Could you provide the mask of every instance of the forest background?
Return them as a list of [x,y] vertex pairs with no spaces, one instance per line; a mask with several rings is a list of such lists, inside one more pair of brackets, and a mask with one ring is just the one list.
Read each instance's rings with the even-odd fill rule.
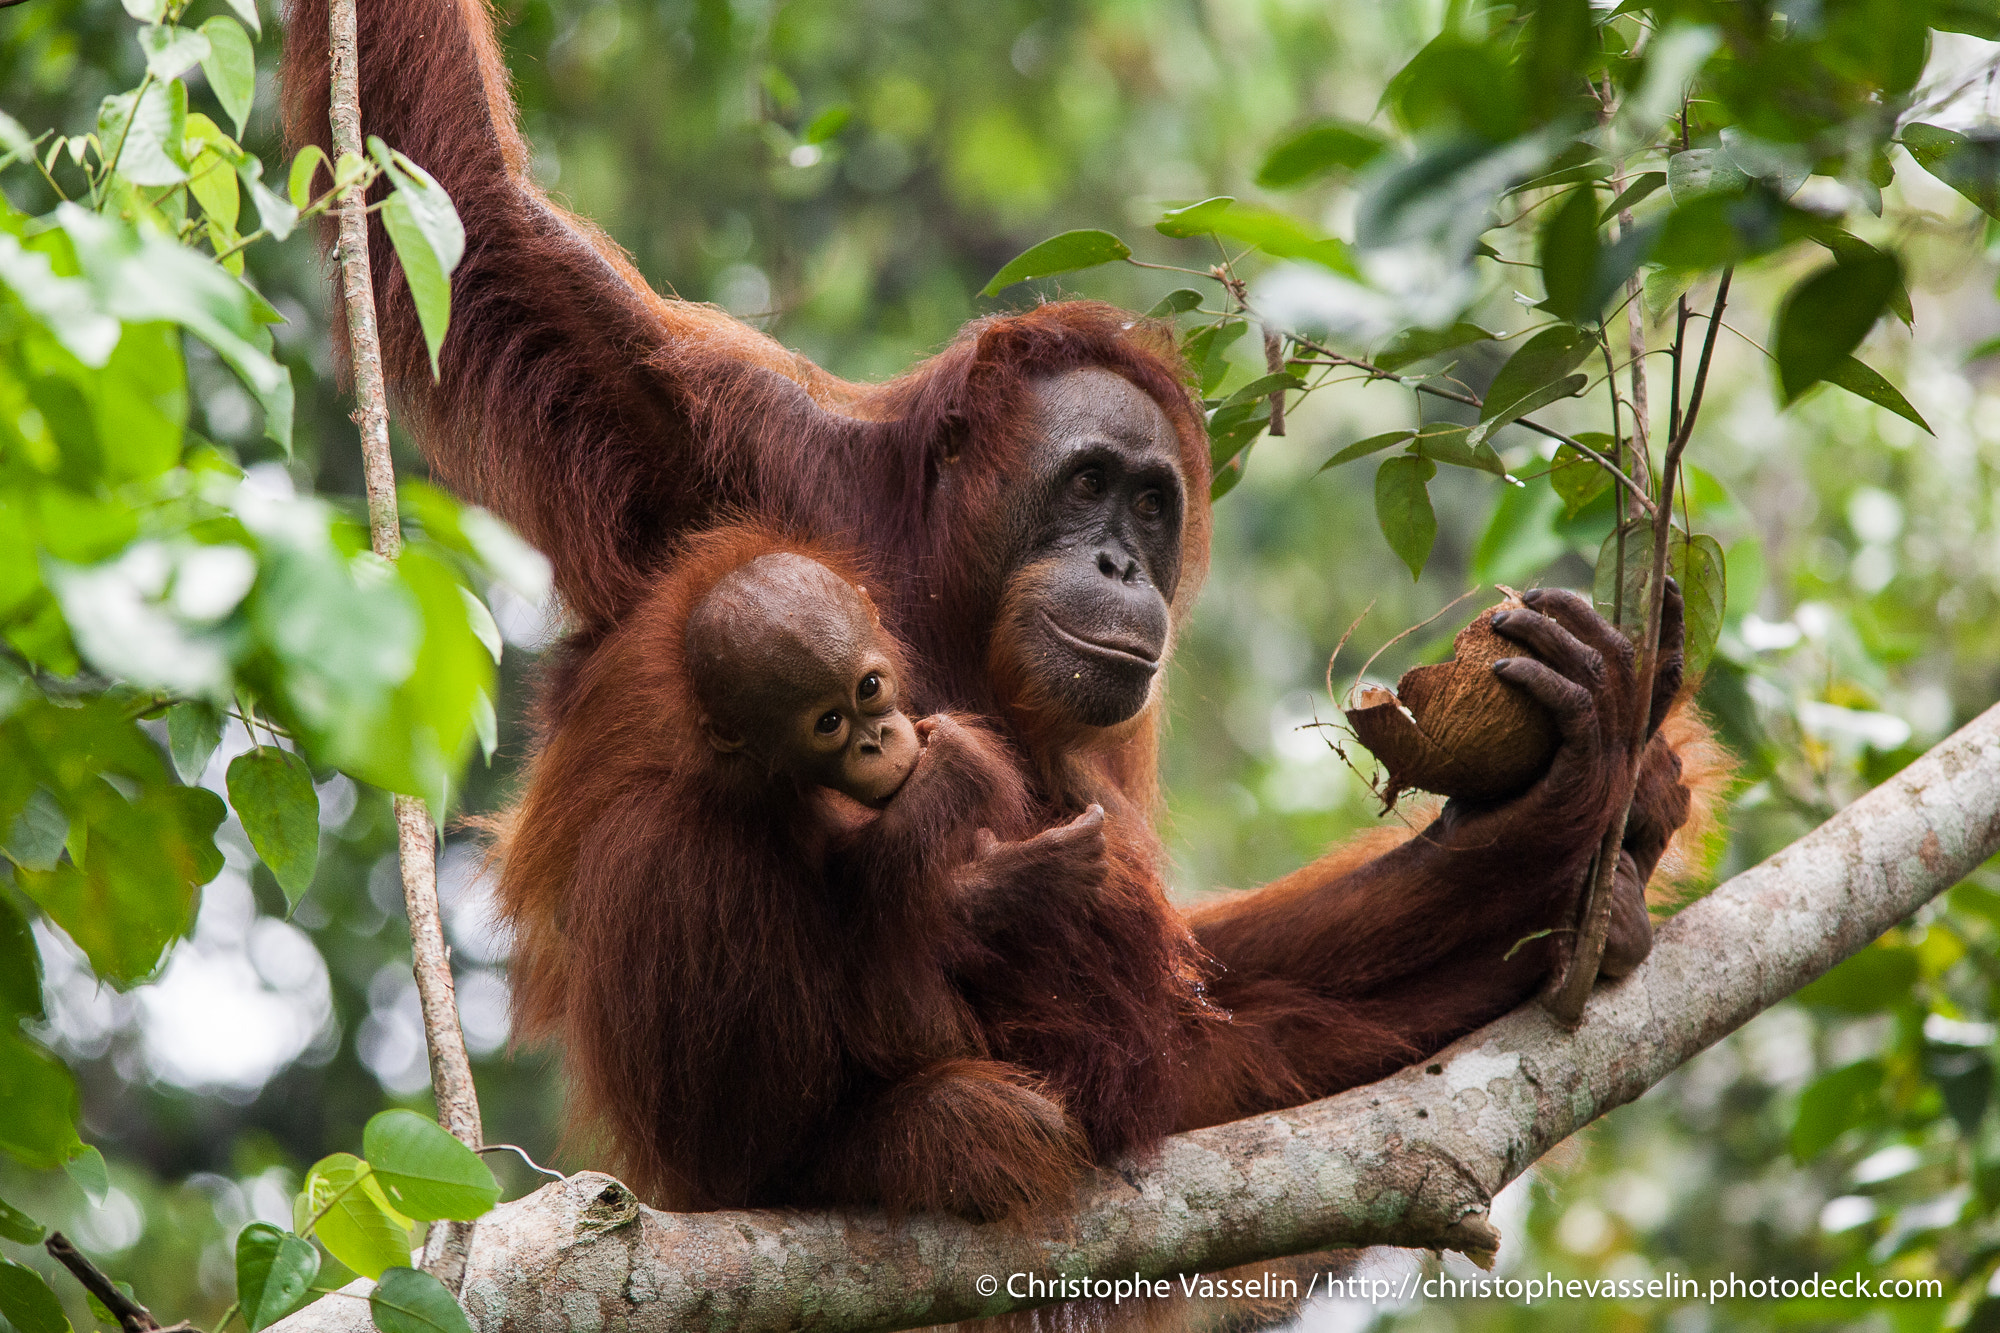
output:
[[[1269,147],[1317,117],[1383,125],[1383,85],[1450,17],[1439,3],[658,3],[535,1],[504,7],[503,34],[540,181],[627,246],[655,286],[727,307],[844,376],[884,377],[945,342],[968,317],[1047,294],[1092,295],[1145,311],[1180,282],[1123,265],[1070,274],[984,300],[974,293],[1025,245],[1066,227],[1108,227],[1161,263],[1210,260],[1151,229],[1163,208],[1220,194],[1270,199],[1349,235],[1354,196],[1340,175],[1281,191],[1256,184]],[[1586,1277],[1806,1275],[1815,1271],[1946,1278],[1944,1299],[1895,1302],[1317,1304],[1303,1318],[1310,1328],[1885,1326],[1987,1325],[2000,1250],[2000,1117],[1991,1109],[2000,962],[2000,873],[1991,867],[1799,1000],[1781,1005],[1536,1168],[1497,1208],[1504,1271]],[[1884,319],[1859,354],[1896,382],[1935,432],[1830,388],[1779,413],[1765,356],[1776,299],[1814,260],[1740,276],[1689,478],[1689,514],[1727,553],[1727,614],[1701,697],[1745,767],[1704,883],[1754,865],[2000,697],[2000,392],[1984,353],[2000,329],[1991,223],[1960,193],[1910,167],[1886,190],[1882,225],[1907,260],[1913,324]],[[0,1196],[65,1231],[160,1313],[210,1326],[234,1295],[233,1238],[254,1217],[287,1225],[301,1173],[387,1105],[430,1106],[387,797],[336,775],[320,785],[321,853],[311,888],[294,912],[232,817],[194,929],[155,983],[116,993],[45,926],[47,1041],[81,1078],[85,1137],[109,1158],[110,1191],[99,1206],[68,1177],[0,1163]],[[1474,585],[1588,584],[1610,512],[1565,515],[1558,495],[1448,467],[1432,484],[1437,542],[1416,582],[1378,530],[1369,461],[1318,471],[1342,445],[1411,424],[1406,396],[1357,384],[1309,396],[1219,506],[1209,587],[1174,663],[1165,779],[1177,894],[1260,884],[1377,817],[1378,802],[1326,741],[1328,654],[1358,619],[1331,677],[1343,683],[1375,649]],[[191,429],[231,451],[268,494],[359,497],[360,455],[331,362],[325,267],[304,234],[246,250],[250,278],[286,321],[273,331],[298,402],[292,457],[261,438],[261,412],[226,365],[190,339]],[[451,834],[441,886],[488,1136],[560,1165],[553,1064],[507,1051],[506,942],[492,931],[473,835]],[[136,85],[145,62],[116,0],[34,0],[0,13],[0,100],[28,127],[90,125],[104,95]],[[506,796],[522,751],[521,689],[551,632],[545,614],[498,582],[487,591],[504,639],[497,753],[454,793],[453,816],[489,811]],[[1937,124],[1967,128],[1994,117],[1989,41],[1937,34],[1919,90]],[[247,148],[278,163],[269,84],[281,18],[268,4]],[[1375,677],[1448,652],[1450,618],[1386,649]],[[1480,318],[1491,329],[1525,322],[1504,269],[1487,266]],[[1218,396],[1264,374],[1256,339],[1239,340]],[[0,182],[29,213],[50,207],[31,174]],[[1534,457],[1533,438],[1513,427],[1494,437],[1511,462]],[[492,1158],[510,1198],[535,1184],[525,1167]],[[1505,354],[1487,347],[1457,372],[1490,376]],[[252,742],[232,726],[209,774]],[[1368,1271],[1395,1275],[1419,1259],[1383,1254]],[[1582,405],[1540,415],[1587,430]]]

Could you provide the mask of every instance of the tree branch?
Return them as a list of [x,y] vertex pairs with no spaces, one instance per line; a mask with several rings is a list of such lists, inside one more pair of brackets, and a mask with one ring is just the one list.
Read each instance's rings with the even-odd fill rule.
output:
[[[482,1132],[476,1094],[456,1008],[448,951],[443,938],[436,887],[436,829],[423,800],[399,794],[394,799],[399,858],[412,944],[413,970],[423,1016],[435,1100],[441,1125],[471,1148],[480,1148]],[[360,430],[372,549],[385,559],[395,559],[402,545],[388,426],[388,413],[373,292],[365,192],[358,180],[343,192],[336,207],[339,230],[337,249],[354,376],[356,407],[352,418]],[[329,9],[331,60],[330,116],[336,160],[351,154],[365,158],[360,120],[357,0],[332,0]],[[472,1224],[446,1221],[432,1225],[424,1249],[423,1266],[455,1293],[463,1280]]]
[[[1096,1173],[1072,1218],[1043,1233],[924,1215],[894,1226],[875,1213],[728,1212],[676,1215],[643,1208],[611,1177],[585,1172],[499,1208],[481,1223],[464,1294],[476,1326],[573,1333],[601,1327],[861,1330],[937,1323],[1046,1303],[1007,1295],[1009,1274],[1162,1277],[1321,1249],[1381,1244],[1482,1251],[1496,1244],[1484,1213],[1493,1195],[1556,1144],[1605,1112],[1635,1099],[1686,1060],[1860,949],[2000,850],[2000,706],[1996,706],[1825,825],[1664,923],[1650,958],[1625,980],[1598,988],[1573,1032],[1530,1002],[1417,1067],[1305,1107],[1171,1137],[1149,1158]],[[365,1302],[324,1300],[274,1326],[275,1333],[365,1333],[370,1318]],[[985,1275],[998,1280],[992,1296],[978,1290]]]

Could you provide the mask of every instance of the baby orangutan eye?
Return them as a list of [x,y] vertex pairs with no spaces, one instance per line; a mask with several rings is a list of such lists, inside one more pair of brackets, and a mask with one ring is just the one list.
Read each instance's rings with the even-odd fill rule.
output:
[[860,681],[857,692],[859,699],[868,700],[873,698],[881,691],[881,679],[878,673],[870,673]]
[[838,732],[841,726],[842,720],[841,714],[837,711],[830,711],[818,718],[815,729],[817,733],[823,736],[830,736]]
[[1156,491],[1147,491],[1139,497],[1135,503],[1135,510],[1143,517],[1149,519],[1159,517],[1163,508],[1163,502],[1160,493]]

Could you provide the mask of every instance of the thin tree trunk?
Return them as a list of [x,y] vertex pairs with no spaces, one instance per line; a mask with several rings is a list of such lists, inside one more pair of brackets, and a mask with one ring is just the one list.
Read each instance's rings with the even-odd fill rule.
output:
[[[394,799],[399,858],[412,945],[413,969],[423,1015],[434,1094],[442,1126],[473,1149],[483,1145],[476,1092],[455,1004],[449,952],[443,937],[437,892],[435,824],[422,799],[398,794]],[[373,292],[364,188],[357,182],[340,198],[338,252],[356,400],[352,417],[360,431],[372,548],[385,559],[395,559],[402,547],[388,428],[388,413]],[[356,0],[331,0],[329,21],[332,50],[331,122],[335,158],[365,154],[360,118]],[[456,1294],[463,1284],[472,1230],[471,1223],[441,1222],[432,1225],[424,1250],[423,1266]]]

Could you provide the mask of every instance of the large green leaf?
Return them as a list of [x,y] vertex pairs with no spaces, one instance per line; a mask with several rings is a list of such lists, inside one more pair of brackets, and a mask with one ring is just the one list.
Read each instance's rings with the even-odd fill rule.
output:
[[4,845],[5,855],[18,865],[29,870],[46,871],[55,869],[70,832],[70,821],[60,804],[45,788],[37,787],[26,800],[8,832]]
[[[1564,501],[1566,517],[1573,518],[1587,505],[1615,483],[1609,470],[1567,444],[1559,446],[1552,462],[1549,477],[1551,487]],[[1575,437],[1606,457],[1610,456],[1611,439],[1607,434],[1596,432]]]
[[1599,312],[1590,305],[1596,292],[1599,255],[1597,195],[1593,187],[1587,183],[1570,192],[1548,216],[1539,235],[1539,257],[1550,312],[1563,319],[1581,323],[1594,320]]
[[1926,421],[1895,386],[1873,369],[1850,354],[1825,375],[1826,381],[1847,390],[1912,422],[1929,433],[1934,434]]
[[271,871],[292,906],[296,906],[311,885],[317,861],[319,837],[319,803],[309,770],[303,758],[273,747],[259,747],[236,757],[229,765],[226,782],[230,802],[260,858]]
[[129,93],[106,96],[99,112],[97,134],[108,155],[115,155],[117,173],[136,185],[153,187],[179,184],[187,179],[184,140],[187,110],[185,85],[177,80],[148,83],[142,95]]
[[203,33],[169,24],[155,24],[141,30],[136,36],[146,57],[147,72],[157,81],[174,80],[197,64],[205,61],[210,53],[210,43]]
[[256,76],[255,56],[251,42],[240,23],[227,16],[217,15],[202,22],[199,32],[208,42],[209,51],[201,63],[211,89],[234,124],[237,137],[242,135],[254,97]]
[[993,296],[1017,282],[1091,267],[1130,258],[1130,247],[1112,233],[1096,229],[1077,229],[1060,234],[1031,247],[1002,267],[979,293],[984,296]]
[[1779,311],[1772,346],[1784,399],[1788,404],[1813,385],[1838,370],[1885,311],[1901,279],[1901,262],[1892,254],[1872,250],[1867,253],[1855,252],[1807,276],[1789,292]]
[[1436,518],[1427,490],[1427,483],[1436,474],[1436,465],[1428,459],[1414,456],[1399,456],[1384,461],[1378,468],[1375,481],[1376,512],[1379,524],[1392,550],[1410,569],[1414,578],[1420,577],[1436,537]]
[[1194,289],[1180,288],[1169,293],[1147,312],[1147,318],[1164,319],[1199,309],[1203,300],[1202,294]]
[[[1726,609],[1725,559],[1719,544],[1707,534],[1696,534],[1691,538],[1676,526],[1668,540],[1668,572],[1682,590],[1684,613],[1684,663],[1688,679],[1700,678],[1717,644]],[[1605,539],[1597,562],[1594,593],[1601,612],[1610,617],[1615,604],[1620,611],[1619,622],[1629,627],[1643,624],[1652,568],[1653,534],[1649,520],[1636,520],[1626,525],[1623,603],[1615,603],[1618,570],[1616,529]]]
[[168,785],[143,790],[137,799],[129,799],[101,781],[86,791],[83,808],[72,816],[72,857],[79,842],[88,849],[81,866],[70,860],[48,872],[16,871],[21,886],[83,949],[100,979],[122,989],[149,978],[157,969],[169,944],[192,925],[198,886],[211,880],[223,864],[213,836],[225,813],[222,801],[206,789]]
[[1517,405],[1563,381],[1597,349],[1596,338],[1586,330],[1570,324],[1557,324],[1541,330],[1514,352],[1489,385],[1479,416],[1482,424],[1505,415],[1510,420],[1522,414]]
[[1905,147],[1920,165],[1991,215],[2000,218],[2000,134],[1989,128],[1970,135],[1917,121],[1903,127],[1900,137]]
[[385,1272],[369,1297],[370,1312],[374,1325],[382,1333],[473,1333],[463,1308],[434,1276],[415,1269],[400,1267]]
[[1404,429],[1384,433],[1361,440],[1342,448],[1321,465],[1319,471],[1324,471],[1348,462],[1356,460],[1409,441],[1414,437],[1415,431]]
[[1372,357],[1374,364],[1385,370],[1398,371],[1409,365],[1473,343],[1492,339],[1496,335],[1476,324],[1459,322],[1438,330],[1415,328],[1400,331]]
[[198,783],[220,742],[224,721],[222,713],[214,705],[201,701],[191,701],[174,706],[167,715],[170,754],[176,772],[184,784],[193,785]]
[[40,1244],[47,1230],[27,1214],[9,1204],[4,1200],[0,1200],[0,1237],[24,1245]]
[[409,1231],[412,1223],[388,1202],[367,1163],[349,1153],[336,1153],[322,1159],[310,1169],[294,1207],[294,1228],[303,1236],[309,1229],[336,1259],[364,1277],[379,1278],[388,1269],[409,1264],[411,1255]]
[[0,1027],[0,1149],[28,1168],[50,1171],[61,1166],[79,1146],[76,1128],[79,1106],[74,1080],[61,1061],[9,1024]]
[[258,1333],[301,1305],[320,1267],[319,1252],[309,1241],[264,1221],[247,1224],[237,1238],[235,1260],[238,1303],[251,1333]]
[[394,1207],[414,1220],[473,1220],[485,1214],[498,1199],[499,1185],[481,1157],[428,1118],[406,1109],[392,1109],[373,1116],[364,1130],[364,1154]]
[[0,1257],[0,1313],[17,1333],[66,1333],[71,1327],[58,1299],[42,1277],[33,1270]]
[[1277,190],[1298,187],[1336,169],[1354,170],[1366,165],[1382,152],[1386,142],[1377,131],[1344,120],[1322,120],[1286,136],[1269,150],[1255,178],[1259,188]]
[[21,1018],[39,1021],[45,1017],[42,984],[43,975],[41,961],[28,920],[9,893],[0,888],[0,1025],[11,1024]]

